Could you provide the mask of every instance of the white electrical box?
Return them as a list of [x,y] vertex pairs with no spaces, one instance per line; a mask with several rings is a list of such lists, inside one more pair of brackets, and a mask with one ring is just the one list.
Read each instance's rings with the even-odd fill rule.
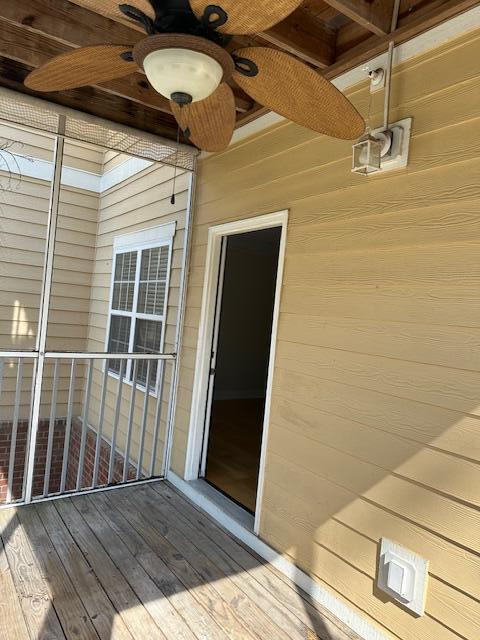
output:
[[428,561],[384,537],[381,541],[377,586],[381,590],[410,610],[420,616],[424,614],[428,577]]

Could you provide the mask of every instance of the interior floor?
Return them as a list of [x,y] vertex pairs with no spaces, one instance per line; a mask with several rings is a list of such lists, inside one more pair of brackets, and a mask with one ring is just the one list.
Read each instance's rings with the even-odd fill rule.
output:
[[205,479],[249,511],[254,512],[256,499],[262,435],[265,399],[255,399],[215,400],[212,404],[212,412],[210,430],[207,466]]

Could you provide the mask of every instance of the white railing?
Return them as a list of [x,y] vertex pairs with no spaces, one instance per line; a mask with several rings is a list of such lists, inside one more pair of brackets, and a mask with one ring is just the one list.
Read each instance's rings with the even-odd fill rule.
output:
[[37,356],[35,352],[15,351],[8,351],[0,353],[0,504],[13,502],[23,499],[23,476],[27,460],[29,423],[31,404],[31,393]]
[[[163,475],[169,418],[171,411],[172,383],[175,354],[141,354],[49,352],[44,354],[44,364],[40,391],[34,389],[38,354],[27,352],[0,352],[0,409],[2,413],[0,424],[0,505],[24,501],[28,474],[30,474],[31,500],[37,500],[67,493],[93,490],[115,484],[146,480]],[[32,410],[35,393],[39,398],[35,415]],[[24,376],[26,362],[30,362],[28,376]],[[4,393],[6,381],[9,390]],[[126,370],[132,371],[127,379]]]

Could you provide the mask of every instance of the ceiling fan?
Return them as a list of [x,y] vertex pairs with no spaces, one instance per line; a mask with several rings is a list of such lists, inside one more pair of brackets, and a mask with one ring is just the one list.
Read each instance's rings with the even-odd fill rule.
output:
[[364,132],[365,124],[361,116],[343,94],[313,69],[282,51],[264,47],[245,47],[230,53],[226,50],[233,34],[250,35],[269,29],[299,7],[303,0],[221,0],[221,7],[206,0],[135,0],[135,5],[117,4],[117,0],[82,0],[82,5],[112,17],[126,17],[140,24],[148,35],[133,46],[112,44],[84,47],[57,56],[29,74],[25,80],[25,86],[38,91],[58,91],[96,84],[126,76],[142,68],[154,90],[170,100],[171,109],[186,138],[199,148],[208,151],[221,151],[229,145],[234,131],[236,117],[234,93],[227,82],[232,79],[257,102],[297,123],[320,133],[343,139],[356,139]]

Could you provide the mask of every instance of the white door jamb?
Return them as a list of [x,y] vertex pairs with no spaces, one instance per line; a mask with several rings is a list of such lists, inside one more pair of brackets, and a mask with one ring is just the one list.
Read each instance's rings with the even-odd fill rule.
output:
[[222,237],[274,227],[282,227],[280,243],[270,351],[260,464],[256,506],[254,531],[258,535],[260,528],[261,507],[263,495],[266,456],[275,355],[277,331],[280,307],[280,297],[282,286],[288,216],[288,209],[278,212],[215,226],[209,230],[202,303],[195,369],[195,374],[186,458],[185,473],[185,480],[190,481],[198,479],[200,469],[205,423],[205,411],[209,384],[212,340],[214,328],[215,312],[220,264]]

